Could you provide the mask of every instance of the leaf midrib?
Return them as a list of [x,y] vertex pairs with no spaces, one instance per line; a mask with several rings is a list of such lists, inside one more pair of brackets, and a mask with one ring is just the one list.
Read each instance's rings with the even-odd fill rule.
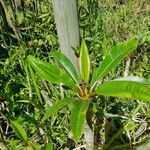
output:
[[[112,63],[109,64],[109,65],[106,67],[106,69],[101,73],[101,75],[100,74],[98,78],[100,78],[103,77],[104,74],[106,70],[109,68],[116,60],[117,59],[124,54],[123,53],[125,53],[126,51],[123,51],[118,57],[117,56],[115,60],[112,61]],[[128,48],[129,49],[129,48]],[[98,80],[99,80],[99,79]]]

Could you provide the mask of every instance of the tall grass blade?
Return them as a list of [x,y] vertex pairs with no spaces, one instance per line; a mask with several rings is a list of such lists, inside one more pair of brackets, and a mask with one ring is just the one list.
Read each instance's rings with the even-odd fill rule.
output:
[[56,101],[55,103],[54,101],[54,104],[48,108],[47,109],[45,114],[41,121],[41,123],[42,123],[53,115],[57,113],[60,109],[67,105],[68,105],[73,101],[71,99],[67,98],[65,99]]

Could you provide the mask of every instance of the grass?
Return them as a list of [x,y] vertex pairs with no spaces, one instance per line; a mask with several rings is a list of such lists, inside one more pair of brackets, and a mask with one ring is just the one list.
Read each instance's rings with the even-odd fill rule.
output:
[[[16,27],[21,35],[21,41],[17,40],[11,26],[7,24],[5,10],[1,12],[0,21],[1,25],[0,30],[0,145],[4,144],[9,150],[23,150],[28,144],[19,139],[16,133],[12,128],[10,124],[10,120],[17,120],[18,123],[21,124],[27,133],[28,139],[36,145],[40,145],[42,147],[48,143],[52,143],[54,149],[64,149],[67,147],[73,149],[84,145],[84,139],[82,138],[80,143],[75,144],[71,138],[68,122],[69,109],[65,109],[57,114],[57,119],[55,115],[40,127],[40,120],[44,113],[44,110],[56,100],[62,97],[60,93],[61,88],[50,84],[42,80],[31,71],[26,62],[26,57],[30,54],[55,63],[49,56],[48,52],[59,48],[52,10],[51,0],[50,2],[44,0],[38,3],[34,9],[33,2],[29,1],[25,3],[26,11],[21,11],[17,14],[17,18],[19,25]],[[150,11],[150,4],[149,0],[143,0],[139,1],[135,0],[129,0],[122,4],[117,0],[79,0],[78,3],[79,21],[81,37],[86,40],[89,48],[93,66],[97,64],[100,60],[104,60],[102,56],[108,53],[112,46],[119,42],[126,40],[132,37],[137,37],[140,41],[138,49],[131,57],[130,71],[135,75],[138,75],[142,77],[150,78],[149,66],[150,54],[149,56],[150,33],[149,29],[150,25],[149,15]],[[123,101],[113,98],[107,99],[103,97],[96,97],[91,106],[90,114],[94,114],[92,118],[88,118],[95,135],[95,143],[96,149],[119,149],[121,148],[126,150],[134,148],[143,141],[149,138],[149,131],[150,109],[149,105],[141,102],[135,101],[129,103],[127,100]],[[118,77],[123,75],[126,62],[125,60],[116,71]],[[71,94],[66,89],[63,94]],[[10,10],[11,9],[10,4],[7,4]],[[141,130],[141,131],[137,136],[137,131]]]

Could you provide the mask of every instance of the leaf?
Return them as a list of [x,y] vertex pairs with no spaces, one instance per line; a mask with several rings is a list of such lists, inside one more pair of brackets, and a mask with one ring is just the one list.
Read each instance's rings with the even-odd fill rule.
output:
[[47,143],[45,147],[45,150],[53,150],[53,145],[51,143]]
[[11,125],[15,132],[18,137],[22,140],[27,141],[27,136],[26,132],[22,126],[16,121],[12,121],[11,119]]
[[68,74],[65,74],[65,72],[57,67],[58,66],[42,61],[38,59],[33,56],[28,56],[28,58],[27,59],[32,68],[33,68],[40,77],[52,83],[56,83],[58,84],[62,83],[67,85],[70,86],[75,86],[74,82],[72,80]]
[[48,13],[46,13],[41,15],[37,18],[39,19],[47,17],[51,14]]
[[28,146],[29,144],[32,149],[33,150],[40,150],[41,149],[39,144],[35,143],[31,141],[28,141]]
[[52,52],[49,54],[59,61],[64,68],[67,72],[72,78],[77,84],[78,82],[78,75],[76,70],[74,66],[70,60],[63,54],[59,52]]
[[82,100],[76,100],[74,103],[73,108],[72,106],[71,113],[70,124],[73,135],[75,141],[78,142],[83,132],[85,120],[86,118],[86,114],[89,104],[89,102],[84,100],[80,101]]
[[56,101],[55,103],[54,101],[54,104],[46,110],[46,112],[43,118],[42,119],[41,123],[42,123],[53,115],[57,113],[61,108],[71,103],[72,102],[71,99],[67,98],[65,99]]
[[[42,98],[41,98],[40,90],[39,87],[37,85],[38,84],[38,78],[36,78],[35,74],[34,74],[34,72],[30,66],[27,67],[29,68],[29,73],[30,73],[30,80],[28,82],[31,82],[32,81],[33,82],[33,87],[34,87],[36,94],[36,96],[37,96],[40,103],[42,104]],[[30,80],[32,80],[30,81]],[[31,95],[31,96],[33,96]]]
[[81,45],[80,54],[80,66],[81,78],[86,82],[90,81],[89,80],[90,68],[90,61],[87,47],[85,41],[83,41]]
[[97,87],[99,88],[96,89],[96,93],[101,95],[108,96],[112,96],[124,98],[138,99],[141,100],[148,102],[150,102],[150,88],[149,88],[146,86],[138,82],[132,81],[122,81],[112,80],[114,81],[110,81],[103,84]]
[[138,124],[131,120],[129,121],[128,122],[125,126],[124,124],[124,130],[128,132],[131,131],[133,131],[136,127],[137,129]]
[[108,72],[116,68],[121,61],[131,52],[137,48],[138,42],[136,40],[132,39],[132,40],[125,42],[122,43],[114,47],[106,57],[98,68],[93,74],[91,84],[93,84],[97,81],[101,79],[108,74]]
[[150,80],[149,79],[141,78],[143,77],[133,76],[129,76],[127,77],[123,77],[115,79],[113,80],[116,81],[133,81],[138,82],[145,85],[149,86],[150,84]]

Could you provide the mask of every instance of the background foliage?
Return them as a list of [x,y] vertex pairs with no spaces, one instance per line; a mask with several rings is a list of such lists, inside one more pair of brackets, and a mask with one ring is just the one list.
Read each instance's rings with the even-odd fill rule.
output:
[[[49,55],[49,51],[54,51],[59,49],[56,31],[52,9],[51,0],[48,1],[44,0],[8,1],[0,0],[0,88],[0,147],[12,150],[15,149],[21,150],[26,148],[39,149],[40,145],[43,149],[50,148],[52,143],[54,149],[63,149],[67,148],[72,149],[76,147],[84,147],[84,139],[79,143],[75,144],[71,138],[68,122],[69,109],[65,108],[55,115],[41,126],[40,121],[46,108],[51,105],[58,99],[63,99],[64,95],[70,95],[70,91],[62,91],[61,87],[50,84],[36,76],[32,70],[27,66],[26,57],[30,54],[47,61],[57,63]],[[98,66],[100,61],[104,59],[105,56],[111,48],[119,42],[124,41],[132,37],[137,37],[140,43],[136,52],[130,56],[130,64],[129,73],[150,79],[150,46],[150,22],[149,18],[150,10],[150,4],[149,0],[88,0],[78,0],[78,4],[79,22],[81,37],[86,40],[90,53],[90,58],[92,62],[92,66]],[[103,146],[103,149],[109,149],[132,149],[139,145],[149,141],[150,123],[150,108],[148,104],[137,101],[128,102],[128,100],[120,101],[120,99],[99,97],[96,97],[91,106],[90,113],[92,117],[87,117],[95,134],[95,144],[98,149]],[[123,75],[127,59],[110,75],[105,79],[110,78],[119,77]]]

